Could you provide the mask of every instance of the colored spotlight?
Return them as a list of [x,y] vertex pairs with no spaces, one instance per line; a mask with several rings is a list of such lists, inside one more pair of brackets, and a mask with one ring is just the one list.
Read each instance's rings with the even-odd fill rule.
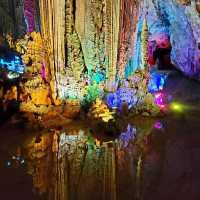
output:
[[157,121],[154,125],[154,128],[159,129],[157,130],[163,129],[163,124],[162,123],[158,121],[158,123]]
[[173,103],[172,102],[170,106],[171,110],[172,110],[176,112],[182,112],[184,109],[183,105],[180,104],[176,102]]

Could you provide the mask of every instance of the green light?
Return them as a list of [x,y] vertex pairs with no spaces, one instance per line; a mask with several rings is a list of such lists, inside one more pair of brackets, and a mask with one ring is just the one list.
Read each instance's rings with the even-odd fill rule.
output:
[[183,105],[180,104],[176,102],[175,102],[171,104],[170,107],[171,109],[177,112],[182,112],[184,110]]

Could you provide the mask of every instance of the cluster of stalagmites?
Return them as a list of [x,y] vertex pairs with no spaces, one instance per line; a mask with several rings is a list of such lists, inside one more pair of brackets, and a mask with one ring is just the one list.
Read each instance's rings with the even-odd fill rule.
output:
[[147,88],[148,82],[148,73],[147,73],[144,71],[136,71],[134,75],[129,78],[127,85],[128,83],[128,88],[129,88],[134,91],[135,91],[135,96],[134,94],[135,99],[135,103],[132,107],[129,112],[134,115],[153,116],[155,116],[159,114],[160,110],[156,104],[155,104],[153,95],[150,93],[149,93]]

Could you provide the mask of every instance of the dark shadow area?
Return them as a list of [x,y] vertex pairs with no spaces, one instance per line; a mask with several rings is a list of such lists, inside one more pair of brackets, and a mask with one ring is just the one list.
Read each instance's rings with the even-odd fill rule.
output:
[[10,120],[12,116],[19,112],[19,102],[18,102],[14,100],[10,100],[12,101],[7,101],[5,102],[1,101],[0,104],[0,126],[6,122],[6,121]]
[[171,59],[170,57],[172,48],[170,47],[168,48],[156,48],[156,50],[154,52],[154,60],[157,60],[158,65],[158,69],[161,70],[175,70],[175,68],[173,64],[171,63]]

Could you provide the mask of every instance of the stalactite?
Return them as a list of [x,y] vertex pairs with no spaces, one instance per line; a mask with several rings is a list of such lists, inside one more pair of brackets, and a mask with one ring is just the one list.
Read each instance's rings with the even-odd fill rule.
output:
[[58,96],[58,85],[60,82],[60,76],[61,72],[65,66],[65,0],[39,0],[40,6],[41,26],[43,38],[45,42],[47,49],[52,80],[51,84],[52,88],[52,93],[55,100]]
[[138,11],[139,4],[137,0],[121,0],[120,3],[120,26],[119,39],[118,58],[117,70],[119,78],[124,78],[125,74],[125,68],[129,60],[133,55],[133,51],[135,35],[138,19],[138,15],[139,15]]
[[[66,67],[69,68],[72,73],[73,77],[78,81],[82,78],[81,77],[84,67],[84,61],[83,56],[82,49],[79,37],[75,28],[75,12],[76,8],[75,8],[72,0],[68,0],[66,3],[66,20],[65,29],[66,36],[65,34],[66,48]],[[66,74],[67,77],[70,74]]]
[[106,22],[106,31],[105,44],[106,52],[108,63],[107,74],[106,79],[107,77],[107,90],[111,91],[116,89],[112,87],[115,86],[116,76],[117,56],[119,29],[119,19],[120,1],[118,0],[113,1],[111,0],[106,0],[105,2]]
[[141,64],[140,68],[144,70],[146,70],[148,66],[148,27],[146,17],[143,22],[141,37]]
[[83,2],[78,0],[77,3],[81,4],[81,6],[76,8],[76,22],[75,20],[76,29],[80,39],[84,57],[85,64],[87,68],[90,79],[93,81],[93,77],[95,77],[100,71],[104,77],[106,67],[105,56],[105,27],[103,21],[104,14],[103,12],[104,6],[102,2],[103,1],[97,0],[93,1],[89,0]]
[[72,33],[74,25],[74,19],[73,10],[76,8],[73,8],[73,1],[71,0],[67,0],[66,3],[65,8],[66,6],[65,13],[65,26],[66,31],[65,33],[67,38],[71,33]]
[[35,0],[24,0],[24,14],[26,21],[27,28],[27,32],[31,33],[32,32],[35,30],[35,10],[36,12],[35,7],[36,9],[35,4]]
[[[115,84],[118,47],[120,1],[118,0],[113,1],[109,0],[102,1],[98,0],[93,1],[89,0],[81,2],[81,9],[76,5],[80,2],[78,0],[74,1],[70,0],[65,1],[63,0],[59,1],[55,0],[40,0],[40,4],[42,31],[43,37],[47,44],[48,50],[49,60],[52,78],[52,86],[54,89],[54,96],[60,93],[60,91],[63,87],[63,83],[64,79],[67,79],[69,70],[71,70],[74,78],[78,80],[81,78],[83,70],[86,66],[90,81],[96,81],[103,80],[107,72],[107,78],[108,88],[112,90],[113,85]],[[76,21],[80,20],[80,15],[85,20],[81,19],[84,24],[81,24]],[[65,69],[66,66],[68,70]]]
[[83,72],[85,64],[84,62],[81,44],[79,37],[75,28],[75,16],[76,6],[75,1],[71,0],[67,0],[66,2],[65,11],[65,56],[66,60],[64,68],[60,71],[58,75],[60,80],[57,86],[58,86],[58,94],[59,98],[63,99],[70,98],[78,98],[79,100],[83,99],[84,91],[84,85],[85,83],[83,79]]
[[0,7],[0,24],[1,30],[5,33],[13,33],[14,31],[14,22],[12,16],[10,16],[6,9],[1,4]]

